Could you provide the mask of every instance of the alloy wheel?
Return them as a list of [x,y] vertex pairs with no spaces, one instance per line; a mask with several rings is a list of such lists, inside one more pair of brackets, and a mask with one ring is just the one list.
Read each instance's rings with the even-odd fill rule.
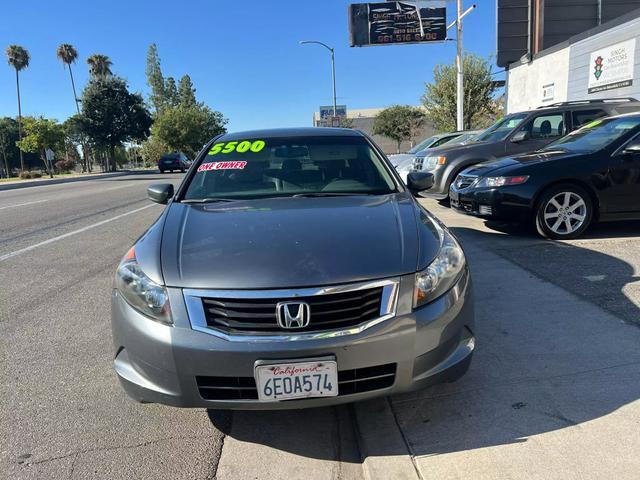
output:
[[587,216],[587,204],[581,196],[574,192],[560,192],[553,196],[545,205],[543,215],[544,222],[549,229],[556,234],[562,236],[569,235],[580,229],[584,223]]

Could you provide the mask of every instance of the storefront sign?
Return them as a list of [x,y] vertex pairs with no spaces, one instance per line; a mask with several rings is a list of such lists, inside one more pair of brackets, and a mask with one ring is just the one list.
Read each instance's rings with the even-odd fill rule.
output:
[[589,94],[614,89],[631,86],[633,82],[635,53],[635,38],[627,41],[592,52],[590,57],[588,91]]

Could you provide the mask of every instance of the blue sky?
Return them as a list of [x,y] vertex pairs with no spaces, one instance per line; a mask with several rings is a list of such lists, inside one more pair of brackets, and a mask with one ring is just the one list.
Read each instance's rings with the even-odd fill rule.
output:
[[[73,66],[77,85],[84,86],[88,76],[86,58],[93,53],[104,53],[112,59],[114,72],[128,80],[131,90],[149,94],[144,71],[147,48],[154,41],[158,46],[164,74],[178,78],[187,72],[195,84],[198,98],[228,116],[230,130],[310,125],[313,113],[320,104],[331,104],[330,54],[320,46],[299,46],[297,40],[308,39],[320,40],[336,48],[338,102],[353,108],[383,107],[396,103],[417,105],[436,64],[454,61],[455,43],[354,48],[349,47],[347,9],[350,2],[342,0],[296,0],[246,1],[214,0],[153,1],[141,0],[98,2],[82,0],[21,0],[6,2],[0,27],[0,48],[15,43],[26,47],[31,53],[31,66],[21,74],[23,114],[48,116],[62,120],[75,112],[68,74],[54,54],[59,43],[71,43],[79,50],[80,60]],[[479,7],[465,19],[464,50],[486,56],[495,54],[495,0],[475,0]],[[16,116],[15,74],[3,58],[0,68],[0,116]],[[448,2],[448,16],[454,14],[455,2]],[[465,8],[474,2],[465,0]]]

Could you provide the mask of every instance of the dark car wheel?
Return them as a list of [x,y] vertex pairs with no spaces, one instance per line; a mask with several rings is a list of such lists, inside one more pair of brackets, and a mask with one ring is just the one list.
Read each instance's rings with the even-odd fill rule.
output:
[[161,169],[160,168],[160,173],[163,174],[165,173],[165,171]]
[[565,184],[552,187],[543,193],[538,204],[536,215],[536,226],[539,234],[545,237],[553,239],[573,239],[581,235],[588,227],[593,217],[593,204],[589,195],[583,188],[569,184]]

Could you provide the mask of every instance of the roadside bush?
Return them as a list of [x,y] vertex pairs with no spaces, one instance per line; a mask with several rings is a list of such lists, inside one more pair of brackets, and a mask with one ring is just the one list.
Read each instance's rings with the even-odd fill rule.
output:
[[41,174],[37,172],[24,171],[20,173],[19,178],[22,179],[30,179],[41,178],[42,176]]
[[66,160],[61,160],[55,163],[55,168],[60,172],[68,172],[75,169],[76,163],[74,160],[70,159]]

